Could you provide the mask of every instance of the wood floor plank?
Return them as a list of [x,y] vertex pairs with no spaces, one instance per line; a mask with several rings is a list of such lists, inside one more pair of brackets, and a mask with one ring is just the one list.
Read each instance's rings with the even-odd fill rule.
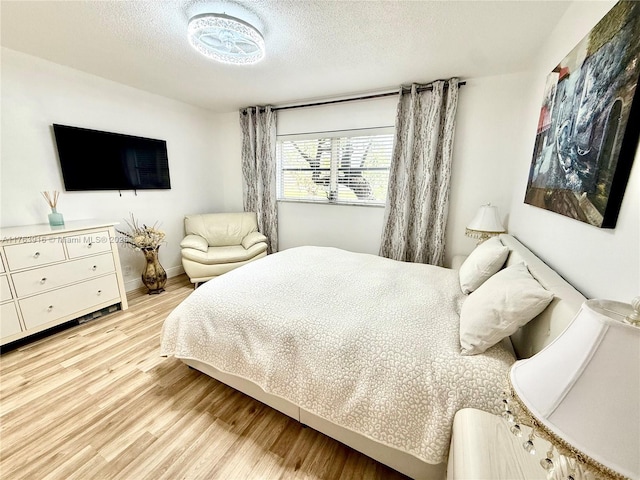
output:
[[[255,466],[262,458],[264,453],[279,435],[282,429],[287,425],[281,415],[261,415],[262,409],[255,409],[251,408],[249,413],[256,412],[252,416],[251,420],[242,431],[234,443],[216,466],[216,470],[210,472],[220,478],[250,478]],[[242,463],[235,461],[237,457],[244,458]],[[269,408],[263,405],[264,410]],[[252,400],[255,404],[259,403]]]
[[[19,451],[12,457],[14,461],[8,464],[13,467],[16,462],[19,466],[18,471],[25,474],[25,478],[39,478],[43,473],[56,466],[69,450],[81,449],[91,443],[91,439],[96,433],[104,430],[108,431],[117,425],[122,412],[120,407],[131,400],[118,399],[114,408],[110,409],[97,408],[90,400],[80,403],[76,409],[74,403],[75,416],[67,410],[63,412],[57,411],[55,422],[50,424],[44,423],[38,419],[40,429],[35,431],[25,439],[18,439],[17,446]],[[134,390],[126,390],[131,398],[139,398],[155,386],[151,385],[140,385]],[[0,471],[3,471],[4,454],[0,460]],[[25,445],[30,448],[25,455]],[[2,441],[4,451],[4,435]]]
[[94,468],[102,465],[106,463],[95,451],[89,444],[85,447],[74,452],[68,452],[62,462],[59,462],[57,468],[50,471],[45,475],[38,478],[45,480],[56,480],[62,478],[68,479],[74,476],[77,478],[78,472],[84,471],[88,468]]
[[7,414],[25,405],[39,400],[43,396],[49,396],[54,393],[54,390],[58,389],[69,381],[81,378],[84,373],[77,369],[63,369],[55,373],[55,381],[50,381],[42,382],[34,388],[25,387],[24,389],[11,392],[7,396],[2,398],[2,404],[0,417],[4,417]]
[[0,479],[109,479],[134,480],[145,479],[262,480],[303,478],[312,480],[365,479],[407,479],[402,475],[252,399],[172,358],[159,357],[161,327],[168,313],[194,290],[185,275],[170,279],[164,293],[152,296],[139,291],[129,293],[129,310],[112,313],[2,353],[0,357]]
[[121,472],[125,471],[131,464],[139,462],[141,457],[147,452],[153,450],[153,445],[157,438],[153,435],[145,431],[139,437],[135,438],[131,444],[118,455],[110,461],[93,471],[90,476],[84,478],[109,479],[113,478]]
[[[209,442],[209,446],[199,458],[189,459],[188,472],[184,474],[182,478],[187,478],[193,480],[213,480],[222,478],[213,473],[215,470],[219,461],[234,444],[237,438],[237,434],[229,431],[225,425],[216,420],[210,430],[205,437],[206,441]],[[165,480],[172,480],[170,476],[164,476]]]
[[167,435],[160,437],[154,444],[153,451],[148,451],[143,454],[141,459],[137,462],[130,464],[130,468],[120,473],[114,478],[157,478],[187,450],[194,436],[194,432],[201,432],[206,429],[212,424],[213,420],[207,412],[192,411],[185,415],[168,430]]
[[211,466],[216,460],[211,457],[210,453],[212,449],[212,445],[216,444],[216,449],[221,455],[232,447],[235,435],[225,432],[220,432],[220,424],[213,419],[197,438],[192,438],[184,450],[177,455],[172,457],[171,462],[165,462],[160,471],[150,472],[148,475],[158,480],[173,480],[177,478],[192,478],[204,475],[209,475],[212,468]]

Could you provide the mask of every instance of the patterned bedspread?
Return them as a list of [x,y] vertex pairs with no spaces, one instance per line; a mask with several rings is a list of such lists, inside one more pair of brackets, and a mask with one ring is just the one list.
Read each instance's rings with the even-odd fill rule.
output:
[[168,316],[163,327],[161,354],[202,361],[218,369],[253,381],[267,392],[287,399],[309,411],[384,444],[403,450],[429,463],[446,461],[453,418],[457,410],[467,406],[498,413],[507,370],[514,361],[512,354],[499,345],[478,356],[461,356],[458,331],[460,306],[465,299],[459,288],[457,271],[428,265],[399,262],[371,255],[354,253],[328,247],[299,247],[273,254],[209,281],[196,290]]

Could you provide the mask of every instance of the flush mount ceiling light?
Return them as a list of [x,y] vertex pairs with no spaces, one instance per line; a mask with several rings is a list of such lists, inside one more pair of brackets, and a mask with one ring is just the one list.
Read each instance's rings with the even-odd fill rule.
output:
[[258,62],[264,57],[265,49],[264,39],[259,31],[248,23],[236,18],[223,14],[203,14],[192,17],[189,22],[188,29],[188,39],[192,46],[199,52],[207,57],[223,63],[232,64],[250,64]]

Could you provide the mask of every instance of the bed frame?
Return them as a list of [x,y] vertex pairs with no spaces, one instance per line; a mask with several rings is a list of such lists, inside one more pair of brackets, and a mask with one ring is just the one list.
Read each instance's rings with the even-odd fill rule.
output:
[[[353,431],[328,421],[283,398],[267,393],[254,383],[246,379],[223,372],[210,365],[194,359],[180,358],[186,364],[244,393],[302,423],[412,478],[417,479],[444,479],[446,472],[446,462],[435,464],[426,463],[412,455],[392,447],[381,444]],[[538,352],[560,334],[573,318],[585,300],[583,296],[522,244],[511,235],[504,234],[499,237],[510,250],[507,265],[524,261],[532,274],[546,289],[554,293],[554,299],[546,310],[510,338],[518,358],[526,358]]]
[[540,351],[560,335],[573,319],[586,298],[514,237],[503,233],[500,237],[503,244],[509,248],[510,253],[506,263],[507,266],[522,262],[526,264],[530,272],[546,290],[553,292],[554,298],[548,307],[539,315],[510,337],[518,359],[528,358]]

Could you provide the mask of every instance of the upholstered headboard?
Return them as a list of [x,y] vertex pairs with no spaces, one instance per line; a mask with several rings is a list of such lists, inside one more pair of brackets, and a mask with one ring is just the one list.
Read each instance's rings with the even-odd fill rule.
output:
[[509,248],[510,252],[506,264],[507,266],[521,262],[526,264],[530,272],[542,286],[554,294],[554,298],[547,308],[538,316],[511,336],[512,343],[518,358],[528,358],[541,350],[560,334],[572,320],[586,298],[513,236],[503,233],[500,237],[503,244]]

